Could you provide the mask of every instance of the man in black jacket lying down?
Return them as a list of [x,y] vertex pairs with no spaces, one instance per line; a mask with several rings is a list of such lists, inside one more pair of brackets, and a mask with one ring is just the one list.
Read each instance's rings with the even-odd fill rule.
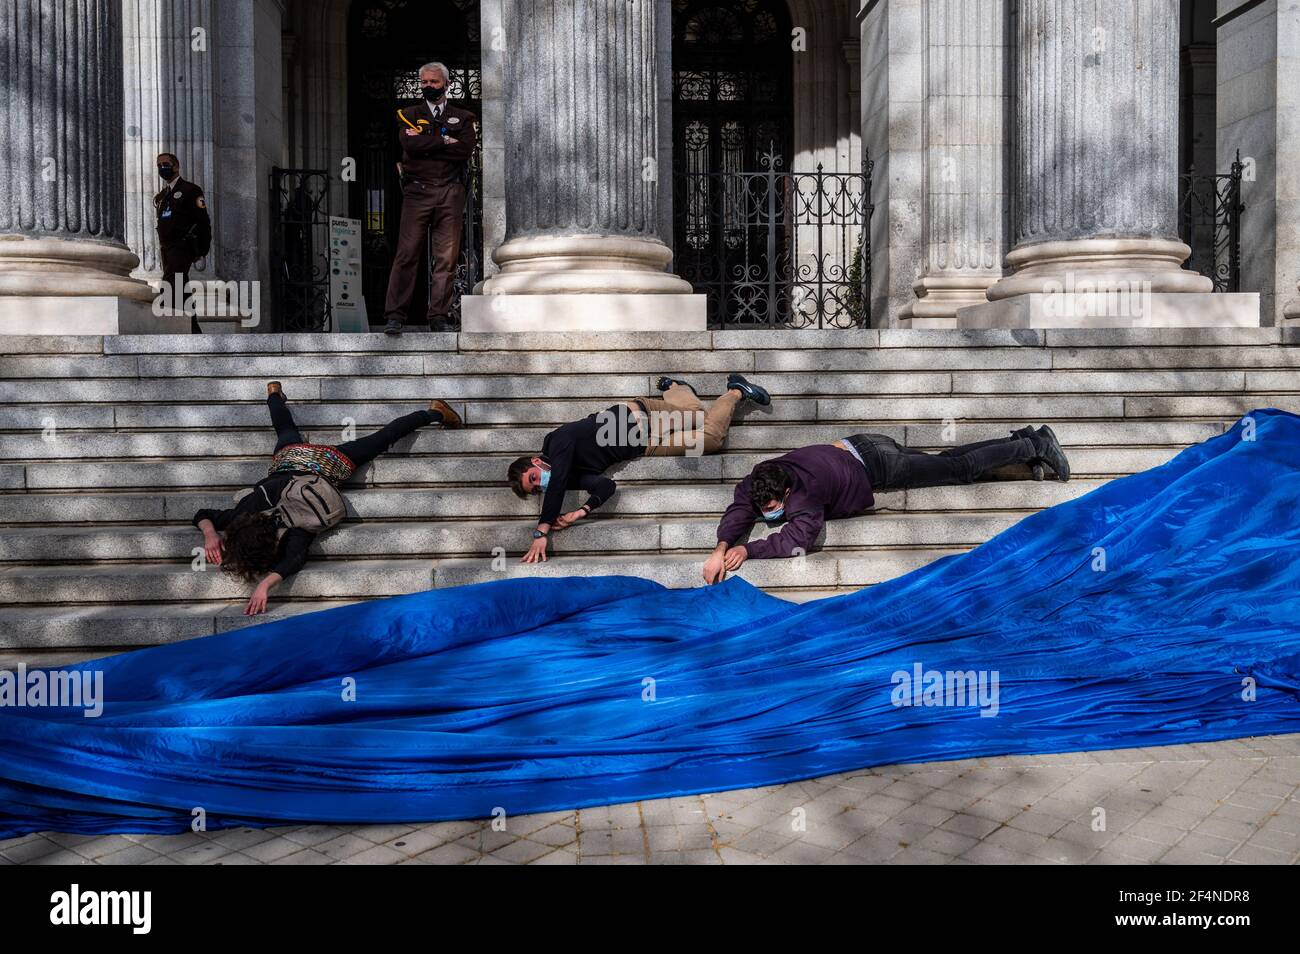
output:
[[[540,518],[531,545],[521,562],[545,562],[549,532],[570,527],[613,496],[617,485],[603,472],[614,464],[644,456],[696,456],[720,452],[736,407],[744,400],[763,407],[772,403],[768,392],[737,374],[728,376],[727,389],[705,410],[692,386],[681,380],[661,376],[658,383],[663,399],[636,398],[557,428],[545,437],[540,454],[519,457],[508,466],[508,483],[522,499],[532,494],[544,494]],[[585,490],[589,496],[579,509],[561,514],[564,496],[568,489]]]

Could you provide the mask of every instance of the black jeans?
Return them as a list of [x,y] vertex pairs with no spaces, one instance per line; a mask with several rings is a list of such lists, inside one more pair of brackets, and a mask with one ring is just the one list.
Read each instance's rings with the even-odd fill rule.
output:
[[[439,411],[419,410],[393,420],[372,434],[333,446],[350,459],[358,470],[364,465],[386,451],[397,441],[423,426],[441,422],[442,416]],[[270,394],[267,400],[272,422],[277,434],[276,453],[288,444],[305,443],[281,394]]]
[[1000,467],[1020,463],[1027,463],[1037,456],[1033,442],[1026,438],[1001,438],[960,445],[935,453],[907,447],[884,435],[867,433],[855,435],[846,439],[857,451],[867,471],[874,490],[890,490],[968,484]]

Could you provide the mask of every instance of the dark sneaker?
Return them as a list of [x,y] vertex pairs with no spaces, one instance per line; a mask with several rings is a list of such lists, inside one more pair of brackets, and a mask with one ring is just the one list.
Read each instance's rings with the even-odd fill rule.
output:
[[401,336],[403,328],[403,322],[395,318],[388,320],[384,329],[384,334],[392,336]]
[[1038,455],[1054,472],[1061,481],[1068,481],[1070,477],[1070,468],[1068,460],[1054,433],[1049,426],[1044,425],[1038,429],[1033,438],[1038,447]]
[[[1028,464],[1031,474],[1031,478],[1035,481],[1041,481],[1045,479],[1045,468],[1043,462],[1038,458],[1033,458]],[[1010,432],[1012,437],[1026,439],[1034,440],[1036,434],[1032,426],[1027,426]]]
[[698,393],[694,387],[684,380],[671,378],[666,376],[661,376],[655,385],[660,392],[665,392],[674,384],[684,386],[691,390],[694,395],[698,398]]
[[727,383],[727,390],[736,389],[740,391],[743,398],[751,401],[759,406],[767,406],[771,404],[770,394],[764,388],[747,381],[741,374],[733,373],[728,376]]
[[459,414],[448,404],[444,401],[439,399],[435,399],[430,402],[428,410],[440,413],[442,417],[441,423],[443,427],[454,429],[459,428],[463,425],[463,421]]

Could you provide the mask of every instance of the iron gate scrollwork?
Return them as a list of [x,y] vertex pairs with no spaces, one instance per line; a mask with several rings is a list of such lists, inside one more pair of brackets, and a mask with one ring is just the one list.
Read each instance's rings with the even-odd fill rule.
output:
[[283,169],[275,166],[271,172],[271,258],[273,325],[276,331],[299,332],[329,331],[331,322],[329,221],[329,174],[323,170]]
[[1240,196],[1244,167],[1238,151],[1228,173],[1197,175],[1194,169],[1180,176],[1179,210],[1181,238],[1192,250],[1186,266],[1208,277],[1213,281],[1215,292],[1237,292],[1241,290],[1241,215],[1245,208]]
[[820,163],[814,172],[782,172],[782,158],[771,149],[759,158],[760,170],[747,172],[678,170],[674,175],[674,206],[678,224],[674,254],[676,273],[707,297],[710,327],[850,328],[870,326],[870,225],[872,160],[865,158],[860,172],[826,172]]

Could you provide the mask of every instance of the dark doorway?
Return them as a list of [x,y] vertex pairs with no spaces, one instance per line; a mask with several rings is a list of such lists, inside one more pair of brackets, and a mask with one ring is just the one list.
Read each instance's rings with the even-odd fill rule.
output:
[[[383,324],[384,301],[401,211],[401,192],[396,169],[399,157],[396,129],[396,110],[421,102],[417,71],[426,62],[442,62],[451,74],[451,100],[481,117],[480,16],[478,0],[356,0],[350,9],[348,30],[350,154],[357,159],[357,179],[349,187],[349,214],[363,222],[363,291],[370,323]],[[460,294],[477,279],[482,253],[481,204],[473,199],[480,194],[481,150],[471,163],[471,178],[454,310],[458,319]],[[422,271],[407,321],[417,326],[426,323],[427,269]]]
[[757,276],[777,281],[788,257],[787,234],[776,227],[776,219],[784,216],[788,196],[772,194],[772,182],[760,174],[790,170],[793,126],[791,21],[783,0],[674,0],[672,21],[674,214],[675,271],[708,295],[710,324],[767,324],[778,320]]
[[673,159],[686,172],[738,172],[758,169],[760,157],[772,151],[788,160],[790,155],[792,119],[792,60],[790,19],[783,0],[673,0]]

